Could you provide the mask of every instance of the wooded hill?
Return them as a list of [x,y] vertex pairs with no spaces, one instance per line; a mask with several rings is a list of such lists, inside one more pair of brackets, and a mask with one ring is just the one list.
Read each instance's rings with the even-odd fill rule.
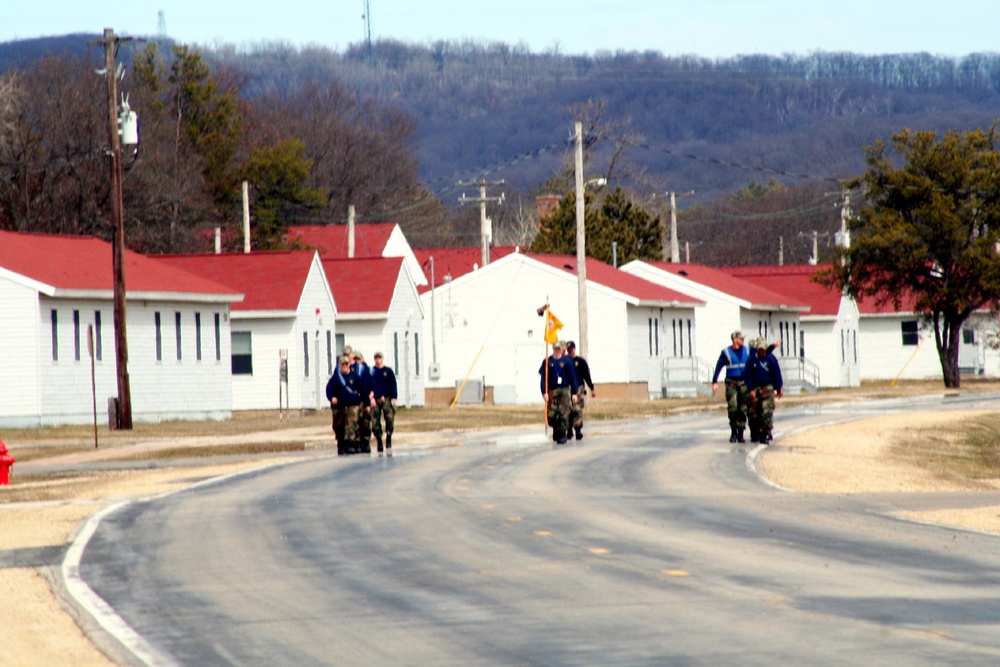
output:
[[[1000,114],[1000,54],[975,54],[958,59],[919,54],[868,56],[846,53],[743,57],[716,59],[623,51],[582,56],[552,52],[538,53],[501,43],[442,41],[418,45],[379,39],[369,51],[360,43],[341,53],[320,47],[297,48],[278,43],[199,50],[212,66],[240,73],[242,97],[253,98],[298,90],[308,81],[338,80],[359,95],[407,112],[416,124],[416,153],[422,182],[447,208],[456,208],[461,189],[459,180],[504,179],[508,203],[521,198],[522,209],[544,182],[560,172],[569,154],[571,125],[585,107],[607,128],[606,141],[589,146],[588,177],[609,175],[611,184],[624,186],[639,203],[664,216],[665,191],[696,192],[695,196],[677,200],[681,208],[716,206],[752,181],[803,187],[821,199],[795,202],[794,209],[819,211],[820,222],[792,214],[770,219],[787,238],[810,237],[820,223],[825,238],[839,225],[839,182],[864,171],[863,148],[904,127],[941,131],[989,127]],[[0,44],[0,71],[64,49],[86,54],[86,36]],[[761,261],[777,261],[777,238]],[[784,262],[800,261],[812,251],[809,243],[802,257],[785,253]],[[756,212],[738,223],[754,230]],[[514,215],[509,208],[494,214],[495,222]]]

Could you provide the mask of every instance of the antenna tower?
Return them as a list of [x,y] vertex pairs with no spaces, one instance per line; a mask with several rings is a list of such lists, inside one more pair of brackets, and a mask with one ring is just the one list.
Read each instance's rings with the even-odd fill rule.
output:
[[164,39],[167,37],[165,17],[165,14],[163,10],[158,10],[158,27],[157,34],[160,39]]
[[371,58],[372,54],[372,37],[371,28],[370,5],[370,0],[364,0],[364,12],[362,17],[365,22],[365,30],[366,50],[368,58]]

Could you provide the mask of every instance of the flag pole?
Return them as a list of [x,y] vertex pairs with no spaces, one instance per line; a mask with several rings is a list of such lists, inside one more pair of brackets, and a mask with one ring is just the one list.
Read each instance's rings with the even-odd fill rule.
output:
[[[549,401],[551,398],[548,394],[548,373],[549,367],[548,363],[549,353],[549,343],[544,340],[544,366],[545,370],[544,379],[545,393],[547,398],[543,403],[543,411],[544,433],[546,440],[548,437],[548,424],[547,417]],[[548,314],[546,314],[546,318],[548,318]]]

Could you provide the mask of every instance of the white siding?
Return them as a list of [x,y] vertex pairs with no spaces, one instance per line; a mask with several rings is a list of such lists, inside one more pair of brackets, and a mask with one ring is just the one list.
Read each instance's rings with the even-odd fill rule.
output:
[[942,378],[942,372],[934,341],[933,331],[923,326],[920,330],[920,344],[916,346],[902,344],[901,322],[919,320],[916,315],[892,316],[861,316],[859,332],[859,345],[860,371],[862,379],[915,379]]
[[395,225],[382,253],[382,257],[403,257],[407,269],[415,284],[423,286],[427,284],[428,282],[421,269],[420,264],[413,252],[402,231],[398,225]]
[[11,428],[37,425],[41,411],[41,394],[39,370],[40,354],[51,354],[41,348],[40,319],[37,292],[0,277],[0,368],[2,372],[0,379],[0,426]]
[[[325,386],[329,374],[329,364],[335,354],[337,326],[335,305],[318,254],[313,260],[293,317],[254,317],[235,312],[232,326],[232,332],[249,332],[251,336],[253,374],[231,374],[234,410],[274,410],[285,407],[296,410],[326,409]],[[282,384],[280,375],[282,349],[287,351],[287,386]],[[227,364],[231,370],[231,356],[227,356]]]
[[[129,378],[133,422],[144,422],[189,419],[229,419],[232,411],[232,396],[229,369],[228,305],[128,302],[126,306]],[[96,394],[97,422],[107,423],[108,398],[118,396],[113,304],[109,301],[54,299],[41,296],[36,320],[40,347],[37,357],[41,410],[37,423],[46,425],[91,423],[94,418],[94,398]],[[92,390],[90,361],[86,339],[88,325],[94,325],[97,311],[101,312],[101,361],[95,360],[96,393]],[[215,360],[214,313],[219,313],[223,334],[223,356],[220,362]],[[195,312],[202,316],[203,359],[196,360]],[[52,360],[51,311],[57,311],[58,360]],[[156,360],[156,332],[154,315],[157,311],[161,314],[161,361]],[[74,311],[80,311],[80,360],[76,359]],[[177,358],[175,315],[181,312],[181,359]]]
[[[577,281],[574,276],[541,264],[522,255],[512,254],[421,296],[428,317],[425,329],[429,349],[431,298],[436,300],[434,307],[440,380],[426,380],[427,387],[452,388],[466,377],[483,380],[486,386],[511,388],[519,404],[541,403],[537,371],[545,356],[544,318],[537,315],[536,310],[548,302],[551,312],[564,323],[558,338],[579,341]],[[659,362],[650,359],[648,348],[648,318],[651,311],[659,316],[659,309],[633,307],[620,296],[603,287],[588,282],[589,346],[587,356],[595,383],[659,382]],[[685,317],[690,318],[691,309],[684,309]],[[672,316],[665,313],[660,322]]]
[[339,332],[344,334],[345,344],[363,352],[367,365],[374,366],[374,353],[382,351],[385,365],[392,368],[397,377],[398,404],[405,407],[424,406],[424,384],[428,367],[431,361],[430,337],[423,334],[425,327],[422,305],[408,270],[402,266],[394,290],[388,313],[384,318],[358,320],[354,319],[338,321]]
[[[693,315],[691,309],[669,309],[631,306],[627,308],[629,381],[634,382],[647,382],[650,397],[658,398],[662,396],[662,363],[665,358],[675,356],[687,356],[689,345],[688,322],[693,332]],[[679,353],[682,349],[684,354],[674,354],[675,348]]]

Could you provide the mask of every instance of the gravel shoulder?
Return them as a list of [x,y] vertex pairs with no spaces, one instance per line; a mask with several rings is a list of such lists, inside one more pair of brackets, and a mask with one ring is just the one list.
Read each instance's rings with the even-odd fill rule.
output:
[[[0,565],[0,627],[4,627],[7,635],[0,663],[25,666],[61,664],[102,667],[116,664],[94,647],[56,598],[43,572],[61,560],[61,551],[86,519],[112,503],[180,488],[205,478],[226,474],[284,460],[279,457],[251,458],[228,464],[97,472],[82,485],[79,480],[67,481],[59,500],[5,503],[1,495],[14,487],[0,487],[0,555],[9,557]],[[779,486],[793,492],[850,494],[893,491],[930,492],[982,489],[984,485],[946,479],[899,457],[892,447],[905,431],[954,424],[970,418],[974,413],[946,413],[878,417],[814,429],[785,437],[761,452],[759,459],[764,476]],[[981,507],[973,509],[905,513],[907,518],[966,529],[1000,533],[1000,507]],[[110,450],[59,458],[58,464],[83,464],[112,456]],[[289,436],[319,442],[330,438],[328,429],[299,429]],[[16,468],[45,466],[56,460],[32,462]],[[168,444],[151,442],[140,445],[146,451]],[[60,484],[59,480],[36,484]],[[265,437],[274,440],[274,432]]]

